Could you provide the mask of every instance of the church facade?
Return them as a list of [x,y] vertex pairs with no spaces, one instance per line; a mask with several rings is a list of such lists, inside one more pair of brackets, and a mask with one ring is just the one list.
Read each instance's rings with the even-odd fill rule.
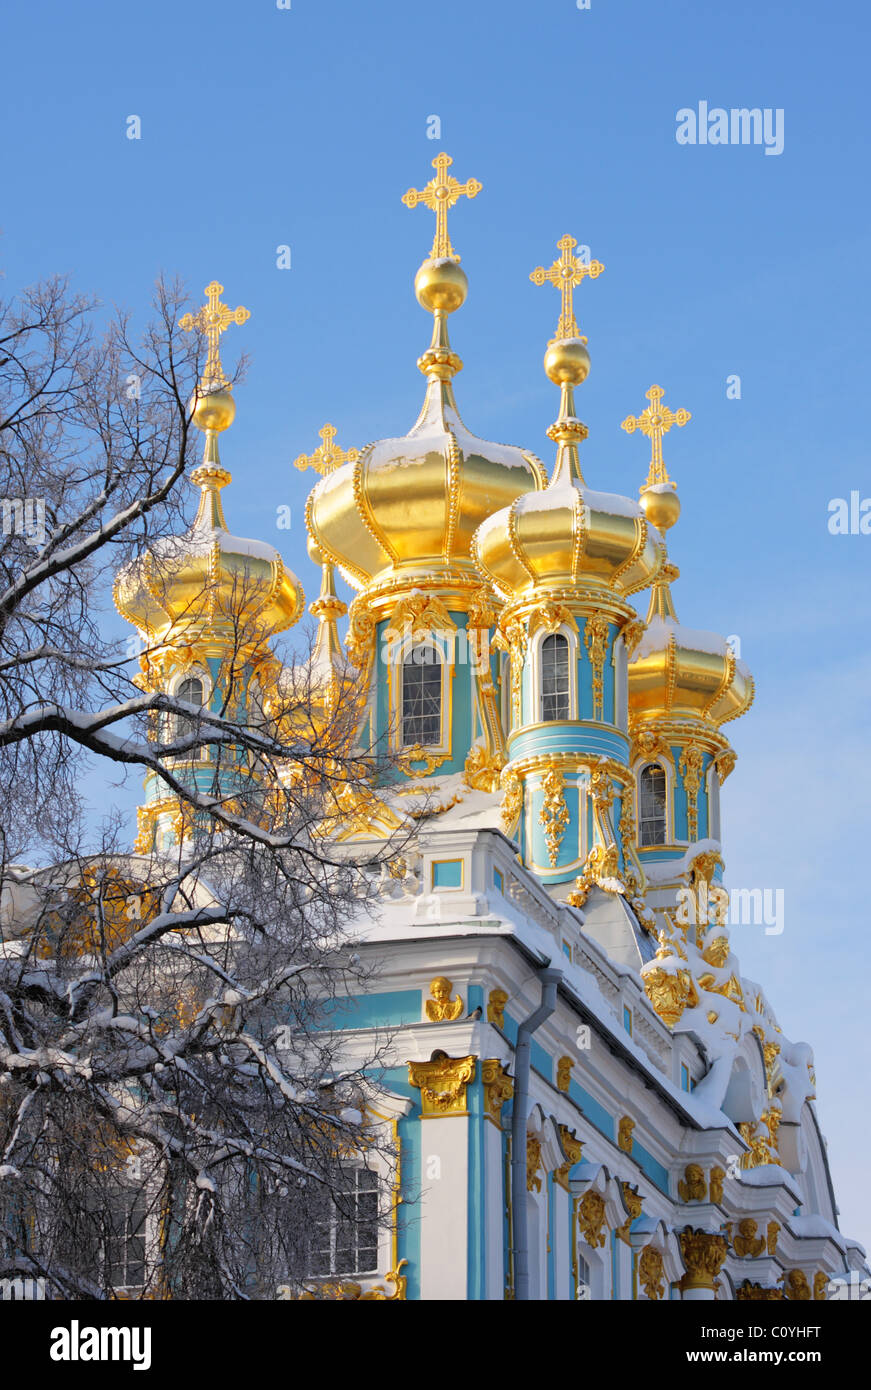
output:
[[[638,501],[587,485],[581,462],[587,431],[574,405],[591,360],[575,316],[574,290],[604,270],[563,236],[553,265],[532,271],[533,282],[560,291],[560,317],[543,362],[556,391],[550,466],[526,449],[476,438],[460,417],[453,383],[463,364],[450,342],[448,321],[465,301],[468,279],[448,236],[448,209],[481,186],[457,181],[439,154],[431,182],[402,200],[436,212],[436,240],[414,279],[418,302],[433,317],[432,341],[417,363],[426,381],[420,415],[408,433],[344,452],[327,425],[318,450],[296,461],[319,474],[305,507],[310,554],[323,569],[313,673],[323,701],[339,699],[344,671],[354,669],[363,685],[358,747],[386,766],[364,796],[349,797],[338,841],[357,859],[376,864],[377,913],[365,907],[352,927],[356,950],[377,970],[372,992],[347,1001],[335,1019],[352,1060],[383,1039],[388,1059],[372,1085],[369,1120],[391,1138],[395,1166],[373,1175],[362,1158],[356,1170],[361,1198],[377,1189],[390,1218],[340,1252],[332,1248],[311,1284],[311,1296],[437,1300],[822,1300],[866,1266],[862,1248],[842,1234],[817,1115],[812,1050],[785,1037],[762,986],[743,976],[730,932],[757,904],[727,885],[719,791],[736,764],[724,727],[751,708],[753,678],[725,638],[681,626],[672,593],[679,576],[665,541],[681,510],[663,455],[663,437],[690,420],[651,386],[645,408],[622,426],[650,443],[649,471]],[[156,610],[135,573],[118,580],[117,606],[167,658],[148,667],[147,680],[195,703],[213,703],[224,637],[213,615],[183,647],[168,640],[206,567],[261,572],[263,601],[256,618],[267,633],[287,629],[302,613],[302,591],[273,548],[230,535],[219,495],[230,479],[217,450],[234,410],[227,381],[214,374],[195,416],[206,437],[199,513],[183,546],[188,569],[174,608]],[[175,809],[154,784],[146,788],[138,851],[159,851],[178,831]],[[336,572],[355,592],[349,611],[335,591]],[[213,284],[210,313],[225,313]]]

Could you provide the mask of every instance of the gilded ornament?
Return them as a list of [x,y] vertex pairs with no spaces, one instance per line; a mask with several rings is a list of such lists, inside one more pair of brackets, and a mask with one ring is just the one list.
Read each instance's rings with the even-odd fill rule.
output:
[[574,1064],[574,1059],[568,1055],[563,1055],[557,1060],[556,1067],[556,1080],[557,1088],[563,1092],[568,1092],[571,1078],[571,1074]]
[[572,629],[577,630],[577,623],[571,611],[563,604],[548,600],[541,603],[531,610],[529,617],[529,628],[530,632],[543,628],[548,634],[555,634],[561,626],[567,626]]
[[621,1187],[624,1204],[627,1210],[627,1217],[623,1224],[616,1229],[615,1235],[626,1244],[630,1244],[629,1232],[633,1222],[641,1216],[643,1208],[643,1200],[636,1187],[631,1186],[627,1181],[621,1181]]
[[627,654],[630,658],[644,635],[647,625],[645,621],[640,618],[634,618],[627,622],[621,630],[621,634]]
[[490,753],[483,744],[475,744],[470,750],[465,762],[464,771],[464,780],[470,788],[492,793],[499,787],[503,760],[498,754]]
[[606,1217],[606,1205],[604,1197],[598,1192],[591,1188],[584,1193],[578,1204],[579,1225],[582,1234],[589,1245],[594,1249],[604,1246],[606,1242],[606,1236],[603,1230]]
[[756,1235],[758,1222],[751,1218],[744,1218],[738,1222],[738,1232],[733,1239],[733,1247],[736,1255],[742,1258],[754,1258],[760,1256],[767,1245],[764,1237]]
[[781,1228],[777,1221],[772,1220],[768,1223],[766,1233],[766,1246],[768,1255],[773,1256],[776,1254],[778,1236]]
[[[450,752],[434,752],[429,748],[418,744],[403,748],[396,758],[396,765],[407,777],[428,776],[450,758]],[[413,766],[423,762],[424,768]]]
[[451,1000],[452,983],[447,977],[436,977],[431,981],[430,988],[431,998],[425,1001],[425,1010],[427,1019],[432,1022],[456,1021],[460,1016],[463,1009],[463,999],[459,996]]
[[603,717],[604,669],[609,639],[610,627],[607,619],[600,614],[594,614],[587,618],[584,631],[584,642],[589,654],[592,670],[593,710],[593,718],[600,721]]
[[220,360],[220,337],[231,324],[242,325],[250,318],[250,312],[242,306],[232,309],[221,303],[220,297],[225,287],[213,280],[205,289],[207,301],[196,314],[187,313],[179,321],[179,327],[186,332],[197,331],[205,336],[208,348],[206,365],[200,383],[204,393],[201,399],[203,409],[198,405],[195,415],[196,423],[202,428],[224,429],[231,422],[234,410],[226,424],[208,422],[205,417],[205,397],[210,393],[222,392],[230,386]]
[[811,1301],[812,1295],[807,1276],[803,1270],[795,1269],[782,1273],[781,1280],[786,1298],[792,1301]]
[[492,989],[488,995],[487,1014],[487,1021],[503,1030],[505,1026],[504,1010],[509,998],[507,991],[499,989]]
[[504,793],[501,811],[501,817],[504,831],[510,838],[516,826],[523,808],[523,787],[521,781],[512,770],[503,770],[500,781]]
[[726,1235],[697,1230],[687,1226],[679,1234],[679,1241],[686,1272],[679,1283],[682,1292],[695,1289],[714,1290],[715,1282],[728,1253],[728,1244]]
[[641,1251],[638,1261],[638,1275],[641,1286],[647,1298],[654,1301],[658,1300],[664,1296],[664,1268],[661,1252],[652,1246],[648,1245]]
[[784,1295],[780,1289],[775,1287],[765,1287],[757,1283],[745,1278],[737,1292],[737,1301],[783,1301]]
[[723,1200],[723,1188],[725,1176],[725,1170],[721,1167],[715,1166],[710,1169],[710,1202],[717,1204],[721,1204]]
[[826,1301],[827,1297],[829,1281],[829,1277],[825,1272],[820,1270],[815,1273],[813,1287],[813,1299],[816,1301]]
[[679,766],[687,799],[688,838],[692,843],[698,839],[698,796],[702,781],[703,755],[701,748],[696,743],[689,743],[681,755]]
[[682,427],[692,418],[690,412],[681,407],[675,412],[661,404],[665,393],[659,385],[653,385],[645,394],[650,404],[639,416],[627,416],[620,425],[629,435],[638,430],[651,441],[651,458],[645,488],[671,482],[664,464],[662,445],[663,436],[675,425]]
[[564,1125],[560,1124],[557,1127],[561,1146],[565,1157],[565,1162],[555,1170],[555,1181],[567,1191],[570,1170],[581,1160],[583,1143],[578,1138],[575,1132]]
[[543,803],[539,813],[539,822],[544,829],[548,850],[550,866],[555,869],[558,860],[560,847],[570,820],[570,816],[563,792],[565,780],[561,771],[552,767],[542,777]]
[[636,1122],[629,1115],[625,1115],[620,1118],[618,1125],[618,1146],[620,1150],[631,1155],[633,1143],[633,1132]]
[[424,1062],[408,1062],[410,1084],[421,1090],[421,1118],[435,1118],[447,1115],[467,1115],[466,1088],[475,1076],[475,1067],[477,1058],[473,1055],[455,1059],[443,1055]]
[[299,1295],[298,1301],[407,1301],[407,1278],[400,1272],[409,1262],[404,1259],[399,1261],[396,1267],[384,1276],[386,1283],[394,1285],[390,1292],[383,1286],[374,1286],[364,1292],[362,1285],[354,1281],[330,1282],[319,1284],[316,1289],[309,1289]]
[[696,1163],[691,1163],[686,1166],[684,1178],[678,1181],[678,1194],[681,1202],[703,1201],[707,1199],[707,1184],[702,1166]]
[[452,247],[448,234],[448,212],[463,195],[472,200],[482,190],[482,184],[472,177],[463,184],[447,172],[454,160],[445,153],[441,152],[432,160],[432,166],[436,171],[436,176],[421,190],[410,188],[402,197],[403,204],[412,210],[422,203],[436,214],[436,231],[430,255],[431,260],[453,259],[459,261]]
[[541,1140],[531,1132],[527,1132],[527,1190],[540,1192],[542,1187],[542,1181],[538,1174],[541,1163]]
[[513,1097],[514,1091],[513,1082],[505,1069],[497,1059],[487,1059],[482,1061],[481,1073],[484,1092],[484,1113],[501,1128],[501,1106]]
[[567,233],[556,244],[561,254],[558,260],[553,262],[549,269],[539,266],[530,275],[531,282],[539,286],[548,282],[561,291],[561,311],[555,339],[580,339],[579,331],[573,307],[573,290],[587,277],[595,279],[604,271],[604,265],[597,261],[587,261],[573,255],[573,250],[578,242]]
[[309,455],[302,453],[294,460],[294,466],[299,470],[311,469],[321,476],[326,476],[345,463],[357,461],[360,457],[359,450],[352,448],[344,450],[335,444],[337,430],[332,424],[326,423],[318,433],[322,443]]

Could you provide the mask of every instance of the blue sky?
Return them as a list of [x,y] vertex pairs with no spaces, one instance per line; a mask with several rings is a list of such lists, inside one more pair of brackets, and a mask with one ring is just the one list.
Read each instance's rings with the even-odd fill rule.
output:
[[[734,933],[744,972],[764,983],[788,1035],[814,1044],[822,1115],[845,1231],[871,1243],[866,1204],[869,1054],[866,1003],[868,717],[871,537],[828,534],[828,500],[871,491],[867,438],[869,203],[867,187],[869,17],[860,2],[703,5],[635,0],[537,0],[441,0],[437,7],[399,1],[295,0],[287,11],[270,0],[63,4],[53,1],[8,11],[1,30],[7,62],[0,98],[3,152],[0,260],[8,291],[62,269],[106,300],[143,310],[157,271],[180,272],[196,295],[215,276],[253,317],[225,339],[228,360],[244,344],[253,360],[222,455],[237,481],[225,496],[232,529],[277,543],[313,598],[318,579],[304,552],[303,501],[313,478],[291,467],[330,419],[345,446],[402,432],[414,422],[423,388],[414,360],[428,342],[429,321],[412,297],[413,274],[432,241],[432,214],[402,207],[401,193],[428,180],[433,155],[446,148],[459,178],[478,177],[484,192],[452,213],[451,235],[471,281],[468,303],[452,322],[453,343],[467,364],[456,385],[462,414],[477,433],[553,456],[545,431],[557,408],[540,360],[559,311],[556,293],[530,285],[529,270],[556,257],[555,241],[568,230],[607,266],[576,298],[594,364],[577,406],[591,433],[582,458],[590,486],[635,494],[646,467],[645,443],[618,428],[655,381],[694,419],[666,440],[666,459],[684,505],[670,548],[683,573],[674,595],[683,622],[739,636],[759,691],[751,714],[729,730],[740,761],[724,792],[724,843],[731,884],[786,889],[786,929],[778,938],[748,926]],[[784,153],[769,157],[761,146],[678,146],[675,113],[698,105],[783,109]],[[292,269],[276,269],[276,247],[291,245]],[[280,505],[292,506],[291,532],[275,529]],[[127,116],[141,117],[142,139],[126,139]],[[728,375],[741,376],[741,400],[726,399]],[[428,116],[440,116],[442,141],[427,139]]]

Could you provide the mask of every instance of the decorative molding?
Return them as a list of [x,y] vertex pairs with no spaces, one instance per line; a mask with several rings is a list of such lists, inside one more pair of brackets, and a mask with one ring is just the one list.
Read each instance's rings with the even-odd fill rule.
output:
[[539,823],[543,826],[548,849],[550,868],[556,868],[561,844],[570,821],[570,817],[564,794],[565,779],[561,771],[553,766],[544,773],[542,780],[543,803],[539,813]]
[[592,669],[593,719],[602,721],[603,717],[604,680],[603,676],[610,631],[608,620],[600,614],[594,614],[587,618],[584,631],[584,642],[589,654]]
[[714,1291],[716,1279],[728,1254],[728,1242],[725,1235],[703,1231],[687,1226],[679,1234],[680,1248],[686,1271],[678,1284],[682,1292],[698,1289]]
[[467,1115],[467,1086],[475,1077],[477,1057],[473,1055],[460,1058],[453,1058],[443,1055],[424,1062],[409,1062],[409,1083],[421,1091],[421,1118],[438,1118],[450,1115]]

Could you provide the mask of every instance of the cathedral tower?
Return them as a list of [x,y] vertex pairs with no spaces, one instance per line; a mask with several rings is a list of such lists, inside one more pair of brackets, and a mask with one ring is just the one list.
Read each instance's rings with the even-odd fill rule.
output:
[[548,279],[562,291],[562,314],[544,358],[545,372],[561,391],[559,417],[547,432],[557,446],[556,465],[547,489],[521,497],[485,521],[476,533],[473,552],[480,570],[505,600],[499,630],[511,664],[511,731],[508,741],[509,760],[503,772],[509,833],[515,826],[523,860],[550,885],[564,883],[584,871],[591,881],[643,886],[633,847],[634,836],[627,707],[627,656],[642,629],[628,596],[650,584],[665,558],[662,541],[638,504],[617,495],[589,490],[581,472],[578,448],[588,430],[575,414],[573,390],[586,379],[590,363],[585,338],[579,335],[572,305],[572,290],[586,277],[595,278],[604,267],[573,256],[574,239],[567,235],[559,241],[560,259],[547,271],[540,267],[531,277],[539,284]]

